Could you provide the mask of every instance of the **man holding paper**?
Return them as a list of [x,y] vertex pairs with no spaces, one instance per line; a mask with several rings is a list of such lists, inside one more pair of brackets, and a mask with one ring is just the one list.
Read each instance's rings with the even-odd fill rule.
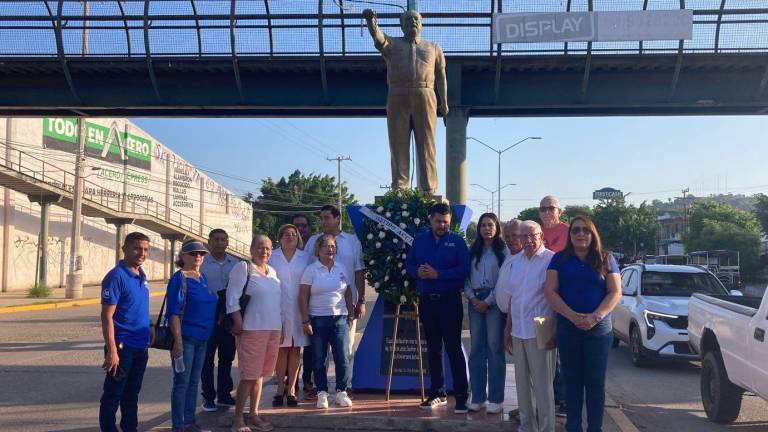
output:
[[[549,323],[553,320],[554,313],[545,296],[544,285],[547,269],[554,253],[543,246],[542,239],[542,230],[539,224],[531,220],[520,223],[518,236],[523,245],[523,252],[511,257],[510,271],[498,280],[496,291],[505,290],[510,298],[508,304],[501,311],[508,310],[505,332],[505,344],[510,352],[514,352],[515,376],[520,418],[519,432],[555,431],[555,409],[552,383],[555,365],[555,339]],[[537,330],[543,338],[550,339],[541,347],[537,341]],[[538,329],[536,321],[540,316],[544,319]]]

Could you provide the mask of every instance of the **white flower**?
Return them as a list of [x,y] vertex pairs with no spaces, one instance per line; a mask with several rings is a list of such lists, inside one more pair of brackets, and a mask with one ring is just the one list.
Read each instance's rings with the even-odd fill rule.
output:
[[380,283],[378,282],[377,281],[374,285],[374,288],[377,289],[380,287]]
[[381,224],[377,224],[377,228],[381,230],[382,229],[385,227]]
[[376,242],[375,245],[376,248],[381,248],[382,244],[380,242]]
[[405,203],[401,205],[401,209],[403,209],[404,210],[408,208],[407,203],[406,205]]
[[404,287],[408,287],[409,285],[409,280],[408,282],[407,280],[403,282],[403,285]]
[[384,209],[382,206],[380,206],[375,210],[379,213],[382,213]]
[[409,212],[408,211],[404,211],[400,214],[404,217],[405,217],[409,216]]
[[373,239],[374,237],[372,233],[370,233],[365,237],[369,240]]
[[406,274],[406,270],[404,268],[401,272],[402,275],[405,275]]
[[384,280],[385,282],[389,280],[389,275],[385,275]]
[[386,261],[390,261],[391,260],[391,256],[387,256],[386,259]]
[[401,295],[400,299],[400,303],[405,303],[407,300],[406,296],[402,295]]
[[390,218],[391,217],[391,213],[389,212],[387,212],[383,215],[387,218]]
[[406,224],[401,222],[399,225],[400,228],[402,229],[406,229],[407,227],[407,225]]
[[398,263],[397,267],[400,268],[404,267],[403,266],[403,263],[401,262],[399,263]]
[[407,257],[407,256],[405,253],[401,255],[402,259],[406,259]]
[[398,243],[398,239],[397,238],[393,238],[393,243],[396,244]]
[[374,261],[373,259],[369,261],[369,265],[371,265],[371,266],[375,264],[375,259]]
[[378,236],[381,239],[385,238],[386,235],[384,231],[379,231]]
[[419,218],[414,218],[414,221],[415,225],[419,225],[420,223],[421,222]]

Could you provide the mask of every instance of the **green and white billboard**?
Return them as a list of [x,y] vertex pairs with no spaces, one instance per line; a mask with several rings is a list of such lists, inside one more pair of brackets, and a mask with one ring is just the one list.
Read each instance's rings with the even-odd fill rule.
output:
[[[128,165],[145,170],[151,170],[152,148],[152,141],[137,135],[131,134],[119,128],[115,121],[109,127],[86,121],[84,133],[85,152],[86,156],[114,163],[122,164],[125,159]],[[74,118],[43,118],[43,145],[47,148],[65,151],[71,153],[77,153],[78,127],[78,120]]]

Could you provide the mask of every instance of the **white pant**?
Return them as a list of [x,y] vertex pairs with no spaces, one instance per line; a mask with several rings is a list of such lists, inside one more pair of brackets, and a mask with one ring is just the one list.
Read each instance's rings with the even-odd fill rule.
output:
[[555,432],[555,408],[553,386],[554,373],[556,362],[556,350],[538,350],[536,339],[521,339],[513,337],[513,346],[516,388],[521,422],[518,432]]

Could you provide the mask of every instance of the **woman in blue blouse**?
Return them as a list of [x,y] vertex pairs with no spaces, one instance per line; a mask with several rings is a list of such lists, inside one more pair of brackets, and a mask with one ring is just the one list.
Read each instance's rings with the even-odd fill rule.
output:
[[200,270],[204,257],[209,252],[201,242],[194,240],[188,240],[182,245],[176,265],[181,268],[171,278],[167,287],[167,316],[171,332],[175,338],[171,354],[172,366],[181,356],[184,370],[174,367],[171,408],[173,431],[202,431],[195,423],[195,414],[199,380],[207,347],[207,342],[213,328],[218,296],[208,288],[207,280]]
[[502,238],[501,227],[496,214],[486,213],[480,216],[477,229],[478,234],[470,248],[471,266],[470,276],[465,282],[465,294],[468,300],[468,313],[470,321],[471,345],[469,360],[469,366],[472,400],[467,409],[477,412],[485,406],[487,413],[496,414],[501,412],[504,395],[506,369],[503,334],[506,316],[497,306],[494,293],[500,267],[509,253]]
[[612,255],[602,249],[600,237],[593,222],[585,216],[576,216],[571,220],[566,248],[554,255],[548,269],[545,284],[545,294],[552,307],[557,313],[557,339],[562,368],[566,383],[567,414],[566,431],[571,432],[582,432],[582,410],[586,393],[587,432],[600,432],[602,427],[605,397],[605,379],[608,357],[613,336],[610,314],[621,298],[619,270],[616,262]]

